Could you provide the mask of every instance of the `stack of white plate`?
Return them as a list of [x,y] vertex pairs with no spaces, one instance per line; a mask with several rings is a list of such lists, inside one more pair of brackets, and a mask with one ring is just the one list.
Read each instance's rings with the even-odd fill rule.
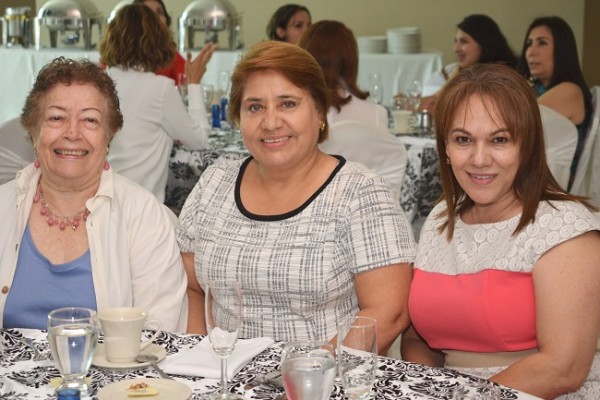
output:
[[357,41],[359,53],[365,53],[369,54],[378,53],[387,53],[387,38],[384,36],[363,36],[357,38]]
[[406,54],[419,53],[421,50],[421,40],[419,27],[400,27],[400,28],[387,29],[387,52],[394,54]]

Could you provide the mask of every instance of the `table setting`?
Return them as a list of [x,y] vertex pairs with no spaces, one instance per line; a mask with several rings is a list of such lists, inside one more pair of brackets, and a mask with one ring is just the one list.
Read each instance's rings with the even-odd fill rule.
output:
[[[50,351],[46,331],[19,329],[5,329],[0,332],[3,347],[0,359],[0,399],[54,399],[56,380],[62,376],[49,356]],[[483,397],[469,397],[483,393],[491,387],[488,381],[448,369],[428,367],[392,358],[378,356],[375,379],[370,392],[373,399],[452,399],[455,392],[460,392],[465,399]],[[194,367],[184,374],[170,373],[171,379],[160,379],[159,375],[150,365],[142,363],[131,367],[115,366],[97,367],[93,361],[86,378],[92,390],[91,398],[95,400],[128,398],[115,396],[115,391],[123,395],[123,390],[136,383],[145,382],[169,397],[151,397],[155,399],[167,398],[171,400],[184,399],[207,399],[206,395],[220,389],[219,379],[202,377]],[[283,398],[284,388],[264,381],[264,376],[277,371],[280,367],[284,343],[274,343],[263,349],[255,344],[251,359],[239,366],[239,370],[228,382],[228,391],[248,399],[274,400]],[[153,343],[165,350],[166,359],[159,363],[167,372],[169,359],[179,354],[195,353],[206,335],[192,335],[160,331]],[[535,397],[509,388],[491,385],[499,390],[499,399],[535,399]],[[347,399],[340,380],[337,376],[328,399]],[[34,362],[32,350],[21,343],[23,337],[31,338],[36,349],[47,357],[43,360]],[[235,347],[245,354],[248,348],[243,340],[239,340]],[[213,365],[213,377],[219,375],[219,365]],[[231,356],[229,365],[234,365],[235,351]],[[208,355],[213,350],[207,347],[204,352]],[[143,332],[149,335],[153,332]]]

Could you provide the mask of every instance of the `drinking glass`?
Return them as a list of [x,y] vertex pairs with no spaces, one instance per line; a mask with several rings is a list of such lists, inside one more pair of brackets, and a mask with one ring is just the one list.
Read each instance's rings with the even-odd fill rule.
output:
[[203,84],[202,87],[203,98],[207,114],[209,114],[210,113],[214,95],[214,86],[211,84]]
[[85,379],[95,351],[99,328],[96,311],[88,308],[76,307],[68,307],[54,310],[48,314],[48,338],[53,358],[63,378],[62,383],[58,386],[57,391],[66,388],[78,389],[83,394],[88,394],[88,386]]
[[282,354],[282,363],[281,370],[286,394],[289,400],[325,400],[329,398],[333,388],[335,377],[335,365],[334,349],[332,344],[325,341],[293,341],[285,344]]
[[221,97],[228,97],[230,86],[231,72],[229,71],[220,71],[219,76],[219,88],[221,92]]
[[369,98],[372,103],[377,104],[383,104],[383,87],[381,74],[377,73],[372,73],[369,77],[369,86],[370,84],[369,90],[370,96]]
[[408,87],[406,90],[406,94],[408,99],[408,109],[415,113],[417,112],[420,106],[423,88],[422,90],[422,85],[419,80],[414,80]]
[[359,316],[349,316],[338,323],[338,344],[337,353],[340,378],[347,398],[353,400],[362,400],[370,398],[370,392],[375,380],[375,376],[377,368],[377,354],[376,321],[374,318]]
[[221,387],[219,392],[214,393],[209,397],[212,399],[227,400],[232,399],[243,399],[243,397],[233,393],[228,393],[227,382],[227,359],[234,350],[238,337],[238,332],[241,326],[242,304],[242,292],[239,284],[233,283],[218,282],[208,284],[205,288],[205,315],[206,325],[210,342],[214,351],[221,361]]

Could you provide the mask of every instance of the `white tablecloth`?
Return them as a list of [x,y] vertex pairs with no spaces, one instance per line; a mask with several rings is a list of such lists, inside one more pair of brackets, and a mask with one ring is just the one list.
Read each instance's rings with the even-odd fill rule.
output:
[[[95,51],[85,51],[81,49],[42,49],[38,51],[33,49],[11,48],[0,48],[0,123],[19,115],[23,106],[25,99],[39,70],[51,60],[61,55],[70,58],[87,58],[93,61],[99,61],[99,53]],[[442,67],[442,53],[433,52],[417,54],[360,54],[359,79],[359,85],[365,90],[369,89],[368,77],[370,73],[377,72],[382,74],[384,89],[384,102],[389,103],[397,88],[403,87],[415,79],[422,81]],[[207,67],[203,83],[213,84],[218,89],[218,78],[221,71],[232,71],[242,55],[242,51],[217,51],[213,56]]]
[[377,73],[381,74],[384,91],[384,105],[390,105],[392,97],[401,90],[405,89],[412,81],[417,80],[422,84],[433,74],[441,69],[443,64],[441,52],[426,52],[415,54],[360,54],[358,81],[360,87],[365,90],[369,90],[369,76],[373,73]]
[[[20,115],[26,97],[39,71],[43,66],[56,57],[63,56],[74,59],[85,58],[98,62],[100,57],[98,51],[87,51],[80,49],[42,49],[38,51],[33,49],[9,48],[0,47],[0,124],[9,119]],[[221,71],[232,71],[241,56],[241,52],[220,51],[215,53],[209,63],[202,82],[214,84],[218,89],[218,76]]]

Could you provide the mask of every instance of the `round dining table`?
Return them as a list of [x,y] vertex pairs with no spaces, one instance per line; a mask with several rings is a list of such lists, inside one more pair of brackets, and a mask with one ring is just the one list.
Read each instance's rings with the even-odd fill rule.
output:
[[[483,399],[484,394],[492,388],[501,400],[531,400],[537,397],[492,383],[487,380],[448,369],[429,367],[392,358],[380,356],[374,385],[371,392],[371,399],[451,399],[455,398],[470,399]],[[0,329],[0,399],[6,400],[19,399],[45,399],[50,400],[55,398],[54,386],[61,376],[51,359],[49,346],[45,331],[22,329]],[[250,385],[256,378],[279,368],[281,355],[282,343],[276,343],[253,357],[229,382],[229,390],[241,395],[246,399],[277,400],[284,399],[284,389],[270,385]],[[135,379],[159,379],[158,373],[150,366],[114,369],[92,365],[88,375],[92,390],[91,399],[105,400],[96,396],[103,388],[116,382]],[[155,339],[154,344],[163,348],[167,358],[199,344],[204,335],[179,334],[161,331]],[[219,380],[190,375],[172,375],[174,380],[188,387],[191,394],[188,399],[197,400],[205,399],[206,395],[219,389]],[[33,338],[32,345],[44,356],[42,360],[34,361],[32,350],[21,342],[24,337]],[[340,380],[336,379],[330,399],[346,399]],[[149,336],[152,332],[148,331],[144,333]]]

